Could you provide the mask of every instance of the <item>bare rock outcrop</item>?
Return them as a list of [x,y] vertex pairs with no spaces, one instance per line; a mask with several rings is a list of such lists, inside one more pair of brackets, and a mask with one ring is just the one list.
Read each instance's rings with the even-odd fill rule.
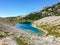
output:
[[41,28],[49,33],[46,35],[50,35],[48,34],[56,36],[60,36],[60,16],[49,16],[51,17],[46,17],[41,19],[34,22],[34,26],[35,25],[40,28]]

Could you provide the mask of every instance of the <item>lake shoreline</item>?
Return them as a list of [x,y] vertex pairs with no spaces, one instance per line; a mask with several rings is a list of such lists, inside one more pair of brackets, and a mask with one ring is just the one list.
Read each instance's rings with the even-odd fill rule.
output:
[[48,32],[41,28],[32,23],[32,27],[33,26],[41,30],[42,32],[43,30],[43,34],[41,35],[46,36]]
[[[42,35],[43,33],[43,31],[33,26],[31,22],[31,25],[30,23],[26,24],[19,24],[21,23],[15,25],[15,27],[16,27],[23,30],[28,32],[32,34]],[[20,25],[20,26],[19,27],[19,25]]]

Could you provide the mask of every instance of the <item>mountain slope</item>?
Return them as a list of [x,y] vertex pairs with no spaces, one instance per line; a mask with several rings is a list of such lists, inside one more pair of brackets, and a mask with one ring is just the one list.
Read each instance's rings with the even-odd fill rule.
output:
[[17,23],[26,22],[26,21],[29,22],[33,22],[42,18],[52,16],[60,16],[60,2],[56,4],[49,7],[46,7],[41,10],[42,11],[37,12],[33,12],[29,14],[28,14],[25,16],[24,17],[22,16],[13,17],[9,17],[5,18],[6,22],[7,22],[12,25]]
[[46,7],[42,9],[42,10],[38,12],[34,12],[29,14],[25,17],[23,18],[27,20],[29,19],[32,20],[37,20],[45,17],[52,16],[59,16],[60,14],[60,2],[56,4],[49,7]]
[[49,35],[60,36],[60,16],[49,16],[51,17],[46,17],[34,22],[34,23],[37,27],[41,28],[49,33],[46,34]]

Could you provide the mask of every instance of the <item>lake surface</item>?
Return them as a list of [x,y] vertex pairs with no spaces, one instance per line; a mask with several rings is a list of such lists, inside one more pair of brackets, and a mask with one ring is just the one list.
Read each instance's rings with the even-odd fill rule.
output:
[[17,24],[14,26],[25,31],[32,33],[38,34],[42,34],[43,32],[39,29],[35,27],[31,24],[23,23],[24,24],[21,23],[19,24]]

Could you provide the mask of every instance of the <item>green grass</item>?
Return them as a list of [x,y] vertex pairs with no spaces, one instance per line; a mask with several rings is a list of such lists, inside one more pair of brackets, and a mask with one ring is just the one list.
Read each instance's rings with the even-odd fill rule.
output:
[[7,37],[4,35],[0,35],[0,39],[3,38]]
[[[60,25],[57,25],[57,26],[48,26],[48,27],[47,26],[44,27],[44,26],[41,27],[48,32],[47,35],[53,35],[57,37],[60,37],[60,34],[58,30],[60,30]],[[47,27],[47,28],[46,28]]]
[[60,37],[60,34],[58,30],[60,30],[60,25],[55,26],[51,25],[52,26],[48,25],[41,25],[36,27],[39,27],[48,32],[46,35],[46,36],[51,35],[53,35],[57,37]]
[[16,42],[17,40],[18,45],[29,45],[23,41],[22,40],[22,39],[15,37]]

